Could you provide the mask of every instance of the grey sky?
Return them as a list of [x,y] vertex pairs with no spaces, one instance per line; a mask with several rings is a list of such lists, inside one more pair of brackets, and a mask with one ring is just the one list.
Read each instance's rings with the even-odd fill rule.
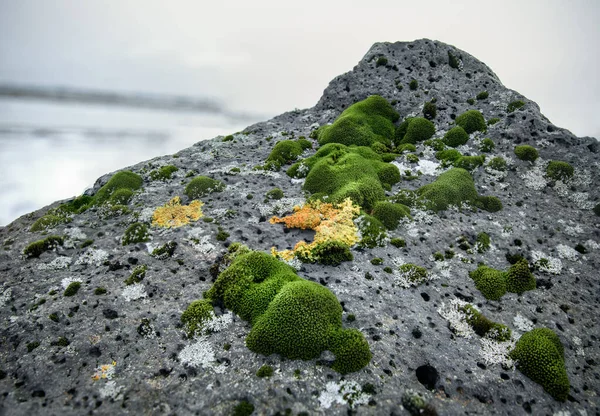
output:
[[537,102],[550,121],[579,135],[600,135],[600,89],[598,77],[600,70],[600,5],[599,1],[464,1],[460,2],[379,0],[375,2],[305,0],[301,2],[269,1],[182,1],[122,0],[117,1],[75,0],[0,0],[0,81],[51,85],[55,84],[133,91],[176,93],[218,98],[236,109],[271,114],[314,105],[331,78],[351,69],[375,41],[412,40],[425,37],[455,45],[488,64],[508,87],[518,91]]

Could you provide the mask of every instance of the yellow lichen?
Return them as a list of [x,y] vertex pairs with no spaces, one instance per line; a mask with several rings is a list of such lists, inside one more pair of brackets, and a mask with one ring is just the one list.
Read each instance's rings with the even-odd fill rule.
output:
[[153,220],[152,225],[169,228],[170,227],[179,227],[189,223],[191,221],[196,221],[203,216],[201,208],[204,205],[201,201],[197,200],[192,201],[188,206],[182,205],[179,196],[175,196],[165,205],[156,209],[153,214]]
[[96,369],[96,373],[91,378],[95,381],[102,379],[112,379],[115,373],[116,360],[111,363],[112,364],[108,364],[102,365]]
[[310,202],[302,207],[294,206],[294,213],[289,216],[281,218],[273,217],[268,221],[272,224],[283,223],[289,228],[311,229],[316,232],[313,242],[309,243],[301,241],[296,244],[293,250],[278,251],[273,247],[270,253],[285,260],[290,260],[298,255],[305,258],[312,258],[312,250],[319,244],[336,241],[351,247],[359,241],[358,230],[353,221],[360,211],[360,207],[353,204],[352,199],[348,198],[339,204],[326,203],[319,201]]

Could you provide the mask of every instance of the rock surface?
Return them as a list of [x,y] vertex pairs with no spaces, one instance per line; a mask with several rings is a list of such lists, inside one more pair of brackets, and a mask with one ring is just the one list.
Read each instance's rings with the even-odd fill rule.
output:
[[[600,169],[597,140],[577,137],[547,120],[534,102],[504,86],[490,68],[465,52],[435,40],[375,44],[352,71],[334,78],[315,107],[286,113],[250,127],[226,140],[222,137],[202,141],[173,155],[160,157],[126,168],[144,177],[143,187],[128,204],[130,213],[113,217],[101,208],[91,208],[44,232],[30,232],[31,225],[60,202],[24,216],[0,230],[0,322],[0,414],[231,414],[243,399],[252,404],[256,414],[411,414],[406,397],[418,395],[440,414],[600,414],[600,321],[600,218],[592,211],[599,198]],[[309,135],[315,128],[333,122],[346,107],[375,93],[389,100],[402,118],[421,115],[424,102],[436,98],[435,138],[442,138],[457,116],[472,108],[481,111],[486,120],[500,118],[484,133],[472,133],[468,143],[458,149],[464,154],[481,154],[478,144],[484,137],[494,140],[495,148],[487,157],[503,156],[508,164],[505,173],[478,166],[472,173],[478,192],[499,197],[504,207],[498,212],[451,208],[437,214],[413,209],[413,219],[387,235],[407,241],[402,249],[389,244],[371,249],[353,249],[354,260],[335,266],[300,264],[298,275],[327,286],[342,303],[344,326],[361,330],[369,342],[373,358],[363,370],[343,376],[329,368],[331,356],[325,352],[319,360],[305,361],[255,354],[243,343],[251,326],[228,311],[216,308],[212,332],[188,340],[179,319],[183,310],[212,286],[211,267],[226,251],[230,242],[240,242],[255,250],[291,249],[299,239],[312,239],[311,231],[288,230],[267,221],[272,215],[284,215],[305,200],[301,181],[290,179],[284,172],[258,170],[277,141]],[[539,326],[554,330],[562,342],[571,389],[566,402],[559,402],[513,366],[505,353],[522,333]],[[227,189],[202,197],[204,215],[214,222],[197,221],[176,229],[150,226],[151,242],[125,245],[120,242],[129,224],[150,221],[153,211],[178,195],[186,205],[185,186],[197,174],[224,181]],[[497,301],[486,300],[468,275],[480,262],[497,269],[508,269],[507,254],[520,254],[536,267],[537,289],[518,295],[510,292]],[[459,300],[475,305],[486,316],[513,329],[513,340],[503,345],[478,336],[455,320],[452,308]],[[429,184],[443,171],[430,148],[418,143],[419,163],[411,163],[403,155],[394,160],[401,172],[410,170],[417,179],[398,182],[388,194]],[[404,288],[395,273],[383,269],[410,262],[428,268],[429,280],[420,286]],[[27,245],[48,235],[65,236],[65,243],[33,259],[21,254]],[[576,171],[566,182],[550,180],[543,173],[548,160],[568,161]],[[490,235],[492,247],[484,253],[459,248],[461,235],[472,242],[481,231]],[[533,145],[541,156],[533,163],[517,159],[512,149],[519,144]],[[179,168],[169,180],[153,180],[149,172],[168,164]],[[137,265],[148,265],[144,280],[131,286],[124,283]],[[152,250],[172,241],[177,243],[172,257],[151,256]],[[276,187],[283,189],[284,199],[265,201],[265,193]],[[272,377],[258,378],[255,373],[266,363],[275,369]],[[75,280],[82,284],[74,296],[62,296],[66,287]],[[113,175],[104,175],[87,194],[93,195]],[[433,253],[454,250],[454,258],[435,260]],[[525,105],[507,113],[508,104],[520,99]],[[215,238],[221,229],[230,235],[224,242]],[[449,51],[457,60],[456,68],[449,66]],[[490,93],[487,99],[474,99],[482,90]],[[419,83],[415,91],[408,87],[413,78]],[[383,258],[382,265],[372,265],[372,258]]]

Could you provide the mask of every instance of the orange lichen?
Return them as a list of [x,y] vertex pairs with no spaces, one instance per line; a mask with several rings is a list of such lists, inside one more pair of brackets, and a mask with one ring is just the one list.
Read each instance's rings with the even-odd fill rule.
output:
[[350,247],[359,241],[358,230],[353,221],[360,211],[360,207],[353,204],[352,199],[348,198],[339,204],[325,203],[316,200],[301,207],[294,207],[294,213],[289,216],[281,218],[273,217],[268,221],[272,224],[283,223],[289,228],[311,229],[316,232],[313,242],[309,243],[301,241],[296,244],[293,250],[278,251],[273,247],[270,252],[275,256],[288,261],[297,256],[312,259],[312,252],[318,245],[334,241],[339,242]]
[[175,196],[165,205],[156,209],[153,214],[153,220],[152,225],[169,228],[170,227],[179,227],[187,224],[191,221],[196,221],[203,216],[201,208],[204,205],[201,201],[197,200],[192,201],[188,206],[182,205],[179,196]]
[[96,373],[91,378],[95,381],[102,379],[112,379],[115,373],[116,360],[111,363],[112,364],[108,364],[102,365],[96,369]]

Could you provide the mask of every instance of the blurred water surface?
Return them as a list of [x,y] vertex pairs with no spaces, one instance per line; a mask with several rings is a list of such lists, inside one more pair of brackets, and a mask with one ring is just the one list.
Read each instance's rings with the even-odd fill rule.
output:
[[199,141],[238,131],[249,125],[251,121],[236,121],[221,116],[189,112],[174,112],[116,107],[2,99],[0,103],[0,225],[6,225],[21,215],[36,210],[57,200],[79,195],[101,175],[158,156],[174,153]]

